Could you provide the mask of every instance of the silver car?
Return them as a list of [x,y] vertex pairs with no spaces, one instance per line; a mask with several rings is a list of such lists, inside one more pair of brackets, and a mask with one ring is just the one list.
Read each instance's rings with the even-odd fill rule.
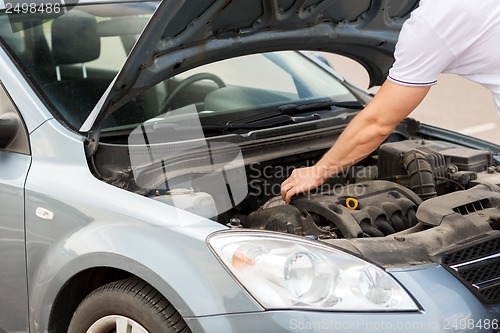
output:
[[0,17],[0,332],[142,333],[179,332],[500,332],[500,147],[405,118],[379,148],[362,161],[309,194],[297,196],[288,205],[280,198],[280,184],[294,168],[311,165],[330,147],[348,123],[373,97],[369,92],[345,80],[317,51],[346,55],[362,64],[370,75],[370,86],[380,85],[386,77],[401,25],[417,5],[417,0],[387,1],[230,0],[92,1],[71,2],[5,2]]

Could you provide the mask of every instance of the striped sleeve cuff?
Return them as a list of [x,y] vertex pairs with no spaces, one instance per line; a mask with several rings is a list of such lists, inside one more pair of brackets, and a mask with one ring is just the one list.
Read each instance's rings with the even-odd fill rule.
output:
[[430,81],[426,82],[413,82],[402,80],[397,79],[389,75],[388,78],[389,79],[393,82],[397,84],[408,86],[429,86],[437,84],[437,80]]

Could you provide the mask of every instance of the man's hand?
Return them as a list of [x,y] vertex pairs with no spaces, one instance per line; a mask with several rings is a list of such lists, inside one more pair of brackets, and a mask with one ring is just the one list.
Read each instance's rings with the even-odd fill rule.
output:
[[289,178],[282,183],[282,198],[289,204],[293,195],[307,192],[319,186],[329,177],[348,168],[363,159],[376,149],[387,137],[398,123],[411,113],[427,94],[430,88],[429,86],[412,87],[395,84],[390,81],[386,81],[374,98],[350,123],[343,132],[335,144],[318,162],[315,166],[294,170]]
[[287,203],[290,203],[291,199],[294,195],[302,193],[306,193],[315,188],[321,185],[331,175],[326,168],[316,165],[310,167],[295,169],[292,172],[291,176],[282,183],[281,190],[283,200]]

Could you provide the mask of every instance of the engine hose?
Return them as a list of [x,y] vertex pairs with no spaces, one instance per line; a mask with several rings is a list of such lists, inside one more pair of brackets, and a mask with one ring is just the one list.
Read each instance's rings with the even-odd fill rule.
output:
[[424,200],[428,199],[437,195],[432,167],[423,154],[415,150],[411,150],[404,154],[402,159],[402,163],[409,177],[410,185],[410,189],[418,195]]

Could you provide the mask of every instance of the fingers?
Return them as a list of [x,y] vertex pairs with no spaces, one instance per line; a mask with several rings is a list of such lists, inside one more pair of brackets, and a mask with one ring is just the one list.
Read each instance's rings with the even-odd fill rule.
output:
[[302,168],[293,170],[289,178],[284,181],[281,186],[281,194],[283,199],[286,203],[290,203],[291,199],[294,195],[302,193],[306,193],[320,185],[322,182],[318,182],[317,177],[312,168]]
[[300,183],[301,179],[299,178],[295,178],[289,177],[289,182],[285,183],[286,182],[282,183],[281,192],[283,200],[288,204],[293,196],[298,194],[310,192],[309,191],[316,187],[315,185],[303,184]]
[[283,199],[287,204],[290,203],[292,197],[296,194],[296,190],[294,190],[293,180],[292,180],[289,178],[282,183],[281,190],[281,194]]
[[284,181],[281,186],[281,192],[283,200],[288,204],[293,196],[299,193],[298,189],[299,189],[301,181],[303,181],[303,177],[300,174],[299,169],[294,169],[296,170],[293,170],[289,178]]

